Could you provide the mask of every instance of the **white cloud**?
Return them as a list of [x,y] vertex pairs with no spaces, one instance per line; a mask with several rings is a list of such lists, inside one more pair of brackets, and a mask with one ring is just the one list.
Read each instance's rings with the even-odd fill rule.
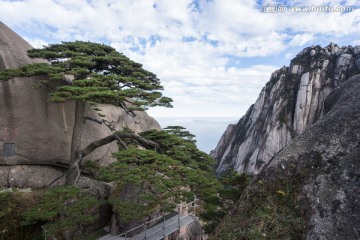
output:
[[[165,94],[174,98],[176,108],[171,110],[155,109],[149,111],[155,115],[200,116],[241,116],[255,99],[275,67],[273,61],[260,65],[256,60],[281,54],[287,59],[294,55],[299,47],[315,44],[319,41],[334,42],[344,40],[346,45],[355,43],[360,25],[360,10],[356,9],[350,13],[282,13],[270,14],[261,12],[261,6],[254,0],[196,0],[136,0],[104,0],[100,1],[72,0],[35,0],[13,1],[0,0],[0,19],[24,36],[34,47],[53,42],[76,40],[102,41],[111,45],[134,60],[142,63],[145,68],[157,74],[165,87]],[[318,0],[315,5],[344,5],[359,7],[356,0],[343,1],[337,0],[332,1]],[[293,5],[314,5],[313,1],[307,0],[302,2],[286,1]],[[269,0],[262,4],[279,4],[283,1]],[[234,65],[234,60],[238,59]]]
[[312,34],[304,33],[306,34],[296,34],[289,43],[289,46],[293,46],[298,47],[304,46],[307,43],[314,39],[314,35]]
[[50,43],[48,43],[43,40],[39,38],[32,39],[24,38],[32,47],[37,48],[43,48],[43,47],[48,45]]
[[352,45],[360,45],[360,40],[356,40],[352,42]]
[[295,54],[291,52],[290,52],[286,54],[285,53],[285,58],[289,60],[293,58],[294,56],[295,58]]

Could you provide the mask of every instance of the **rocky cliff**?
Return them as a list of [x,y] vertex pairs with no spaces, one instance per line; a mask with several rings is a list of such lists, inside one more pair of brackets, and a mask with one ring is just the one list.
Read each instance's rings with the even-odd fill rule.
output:
[[212,239],[304,239],[314,240],[329,239],[340,240],[344,239],[355,240],[360,238],[360,160],[360,75],[356,75],[337,86],[327,97],[322,107],[322,117],[306,129],[268,163],[256,177],[229,214],[218,228]]
[[[111,134],[111,129],[104,123],[111,123],[113,129],[120,130],[125,127],[131,128],[136,132],[152,129],[160,129],[160,125],[145,113],[139,113],[135,119],[129,115],[125,114],[123,110],[114,106],[104,105],[98,106],[103,115],[99,115],[92,106],[85,104],[85,119],[76,119],[77,106],[73,101],[60,104],[51,103],[47,101],[51,86],[47,88],[34,89],[33,85],[42,79],[41,77],[33,77],[29,78],[16,78],[5,81],[0,81],[0,136],[0,187],[6,186],[23,188],[28,187],[39,188],[45,186],[67,169],[70,160],[71,150],[74,141],[79,141],[79,145],[83,148],[92,142],[98,140]],[[29,63],[39,62],[39,60],[28,58],[26,51],[32,47],[17,34],[0,22],[0,69],[19,67]],[[113,161],[111,153],[118,151],[116,143],[111,143],[95,150],[86,159],[97,160],[104,165]],[[83,125],[81,135],[73,131],[76,121]],[[62,184],[61,180],[55,184]]]
[[230,125],[223,135],[216,148],[211,154],[218,162],[216,171],[219,175],[231,168],[239,172],[257,173],[277,155],[282,149],[288,145],[307,128],[323,117],[326,112],[325,101],[329,94],[349,78],[360,72],[360,46],[350,47],[341,47],[331,43],[328,47],[313,46],[306,48],[292,60],[289,67],[283,67],[272,74],[269,81],[262,90],[257,100],[240,120],[237,125]]

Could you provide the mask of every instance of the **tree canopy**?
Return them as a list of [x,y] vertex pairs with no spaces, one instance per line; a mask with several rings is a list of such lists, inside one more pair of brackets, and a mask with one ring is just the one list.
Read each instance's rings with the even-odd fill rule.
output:
[[138,149],[130,144],[127,149],[114,154],[117,161],[105,167],[96,166],[92,165],[94,176],[100,180],[108,182],[117,182],[117,193],[119,194],[131,186],[132,189],[136,189],[136,194],[127,199],[120,199],[117,194],[113,195],[110,199],[114,209],[118,214],[120,219],[124,222],[149,215],[156,208],[160,206],[162,211],[170,211],[180,201],[192,201],[195,197],[211,205],[211,200],[216,199],[220,186],[213,173],[214,160],[206,154],[197,149],[195,144],[167,131],[158,131],[152,130],[141,133],[141,137],[157,143],[157,147],[150,149]]
[[[122,139],[119,147],[121,151],[112,154],[117,160],[106,166],[101,166],[93,161],[88,161],[82,167],[81,158],[74,165],[84,168],[91,178],[104,182],[112,183],[116,186],[111,195],[102,203],[111,205],[116,220],[121,225],[150,216],[154,211],[171,212],[180,201],[188,202],[198,198],[205,212],[215,212],[221,204],[218,194],[221,189],[220,183],[216,178],[214,172],[214,160],[208,155],[197,148],[194,142],[183,138],[172,132],[151,130],[144,132],[139,135],[135,135],[128,129],[122,132],[116,132],[109,136],[92,143],[78,153],[83,158],[96,148],[115,140]],[[25,225],[41,222],[45,222],[44,229],[53,236],[58,236],[62,232],[66,232],[77,235],[78,231],[95,219],[89,218],[87,214],[92,214],[94,209],[98,207],[99,202],[72,185],[54,188],[47,191],[38,203],[28,209],[22,216]],[[60,202],[68,202],[69,206],[63,207]],[[78,169],[76,180],[82,172]],[[84,199],[89,199],[88,204],[83,203]],[[52,183],[59,180],[58,176]],[[211,220],[212,215],[206,219]]]
[[[116,186],[109,198],[99,201],[73,185],[56,187],[48,190],[37,197],[37,201],[27,205],[22,211],[12,208],[0,213],[0,223],[2,217],[7,218],[8,214],[16,216],[14,227],[8,229],[10,234],[20,229],[29,231],[40,224],[46,232],[47,236],[60,237],[64,232],[73,236],[88,234],[87,227],[95,221],[99,204],[109,204],[119,224],[123,225],[135,220],[140,220],[158,210],[169,212],[173,210],[176,204],[182,201],[188,202],[194,200],[195,196],[200,200],[204,219],[211,224],[211,231],[218,223],[223,215],[221,200],[218,195],[222,188],[214,173],[214,160],[208,155],[198,149],[194,142],[182,138],[173,133],[166,131],[157,131],[153,130],[141,133],[137,138],[128,129],[128,132],[118,132],[91,144],[82,151],[81,155],[86,155],[95,148],[119,137],[123,139],[123,150],[113,154],[117,161],[107,166],[101,166],[93,161],[89,161],[83,166],[87,171],[88,176],[104,182],[112,183]],[[8,207],[12,200],[8,199],[4,204]],[[22,223],[23,227],[19,227],[18,221]],[[138,148],[139,144],[143,148]]]
[[78,234],[84,237],[85,233],[84,228],[95,221],[99,216],[97,209],[101,203],[101,201],[90,195],[82,191],[78,187],[72,186],[61,186],[56,188],[51,189],[44,194],[36,204],[22,213],[22,219],[23,217],[22,225],[26,225],[35,224],[40,221],[46,223],[43,227],[47,235],[59,238],[61,239],[63,233],[68,232],[77,231]]
[[15,69],[7,69],[0,72],[0,80],[7,80],[14,77],[41,76],[46,76],[41,84],[51,84],[51,82],[57,82],[55,91],[51,93],[49,100],[53,102],[63,102],[69,100],[91,101],[101,103],[113,104],[121,107],[130,112],[134,110],[144,110],[148,107],[159,106],[172,107],[171,103],[173,99],[162,96],[163,87],[155,74],[142,68],[142,65],[131,60],[111,47],[103,44],[89,42],[77,41],[75,42],[63,42],[60,44],[52,44],[42,49],[32,49],[28,51],[28,55],[32,58],[39,58],[46,59],[49,63],[39,63],[31,64]]

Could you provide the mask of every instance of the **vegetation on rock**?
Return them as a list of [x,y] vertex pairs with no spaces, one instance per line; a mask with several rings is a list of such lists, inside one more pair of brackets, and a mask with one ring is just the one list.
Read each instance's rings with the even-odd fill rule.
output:
[[41,192],[31,193],[9,192],[0,192],[0,239],[16,240],[19,239],[42,239],[41,229],[39,225],[31,226],[23,225],[22,222],[24,219],[22,214],[28,209],[34,206],[41,196]]
[[62,239],[64,235],[75,236],[80,236],[84,239],[96,239],[96,236],[88,233],[87,227],[97,219],[98,215],[98,207],[103,202],[73,186],[62,186],[46,190],[38,190],[26,193],[18,192],[12,192],[0,193],[0,202],[1,206],[0,215],[0,239],[43,239],[47,237]]
[[209,209],[201,214],[202,219],[206,220],[206,224],[204,225],[204,229],[206,233],[212,234],[223,219],[227,212],[228,212],[232,209],[234,205],[242,195],[249,184],[252,176],[245,174],[240,174],[230,169],[227,173],[222,176],[219,180],[223,187],[219,191],[219,200],[218,204],[214,205],[214,207]]
[[[120,224],[125,224],[151,215],[154,211],[171,212],[180,201],[186,202],[193,201],[195,197],[200,200],[204,215],[204,219],[209,222],[213,220],[211,213],[221,205],[218,196],[221,185],[214,175],[214,160],[206,154],[198,150],[194,142],[181,138],[175,133],[151,130],[141,133],[141,138],[157,144],[149,145],[144,148],[138,148],[139,142],[132,138],[125,138],[124,143],[126,148],[113,154],[117,161],[107,166],[100,166],[91,161],[87,162],[86,168],[94,178],[101,181],[114,183],[116,187],[109,198],[101,201],[92,196],[75,186],[63,186],[50,189],[46,191],[39,191],[35,200],[27,206],[25,202],[20,202],[24,207],[15,212],[5,205],[1,213],[3,218],[2,224],[4,219],[8,219],[10,214],[14,219],[13,230],[22,228],[27,235],[34,231],[40,236],[45,234],[60,239],[68,235],[73,238],[77,236],[88,236],[90,240],[93,236],[89,235],[89,228],[94,222],[98,216],[98,208],[101,203],[110,205]],[[3,204],[14,205],[8,195],[4,195],[8,201],[3,200]],[[122,194],[131,188],[134,193],[129,195]],[[125,132],[119,134],[133,134],[128,128]],[[22,201],[22,198],[17,197],[17,201]]]
[[230,212],[224,217],[219,225],[210,239],[218,239],[220,238],[225,240],[240,239],[304,239],[305,229],[305,225],[307,217],[304,210],[308,208],[308,203],[304,201],[299,206],[299,192],[305,178],[310,173],[305,170],[299,173],[294,173],[296,166],[290,163],[285,165],[285,168],[292,170],[283,175],[269,173],[266,177],[261,175],[256,177],[247,188],[242,190],[237,202]]
[[64,233],[69,233],[84,236],[86,233],[84,228],[95,221],[97,217],[97,209],[101,202],[97,199],[82,191],[78,187],[72,186],[61,186],[48,190],[34,206],[26,210],[22,215],[23,220],[22,225],[31,225],[42,221],[44,224],[43,228],[46,235],[57,238],[61,238]]

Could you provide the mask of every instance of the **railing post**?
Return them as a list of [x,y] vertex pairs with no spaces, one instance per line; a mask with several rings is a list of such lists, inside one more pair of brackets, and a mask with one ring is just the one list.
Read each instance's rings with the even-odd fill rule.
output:
[[196,216],[196,204],[197,198],[196,200],[196,195],[194,195],[194,200],[192,206],[193,204],[193,208],[194,216]]
[[145,238],[144,239],[146,240],[147,238],[147,234],[146,236],[147,230],[147,223],[143,224],[145,225]]
[[45,240],[47,240],[46,234],[46,230],[43,225],[42,227],[41,225],[41,229],[42,228],[44,232],[44,236]]
[[180,214],[181,210],[179,205],[178,210],[179,211],[178,218],[178,227],[180,231]]
[[165,214],[163,217],[163,233],[164,239],[166,237],[165,232]]

